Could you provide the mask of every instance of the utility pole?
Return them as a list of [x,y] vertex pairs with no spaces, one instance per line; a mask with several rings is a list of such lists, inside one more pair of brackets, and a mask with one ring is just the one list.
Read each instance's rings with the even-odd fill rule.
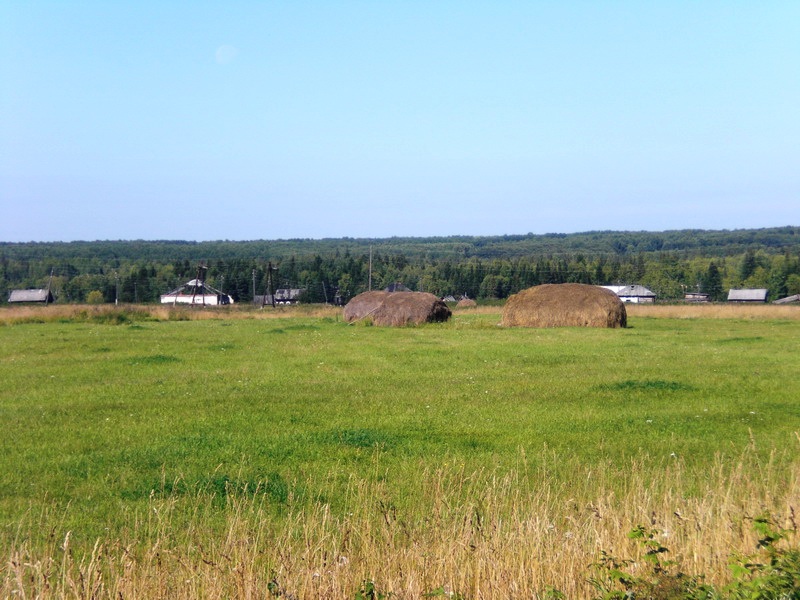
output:
[[201,262],[197,269],[197,274],[194,282],[192,300],[191,305],[194,306],[196,297],[199,291],[201,295],[202,305],[205,306],[205,283],[207,267]]
[[[270,261],[267,268],[268,272],[267,288],[267,292],[271,299],[271,304],[274,309],[275,305],[275,300],[274,293],[272,289],[272,275],[273,271],[278,271],[277,267],[273,267],[272,263]],[[266,294],[262,305],[266,304]]]
[[252,279],[253,299],[253,303],[257,302],[256,301],[256,271],[254,268],[252,271]]

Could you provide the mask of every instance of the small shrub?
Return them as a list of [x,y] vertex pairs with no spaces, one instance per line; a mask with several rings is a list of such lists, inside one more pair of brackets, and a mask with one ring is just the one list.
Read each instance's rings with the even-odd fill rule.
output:
[[386,594],[378,591],[373,581],[366,580],[362,584],[359,590],[355,595],[354,600],[382,600],[390,598],[392,594]]
[[465,600],[464,596],[456,592],[452,592],[447,590],[444,586],[442,586],[422,595],[426,598],[435,598],[442,597],[447,598],[451,600]]
[[598,576],[589,580],[599,594],[593,600],[716,600],[800,600],[800,547],[777,547],[780,542],[785,541],[791,531],[776,527],[769,515],[763,515],[754,519],[754,527],[760,536],[755,554],[739,557],[730,565],[735,579],[726,586],[718,590],[702,582],[703,576],[691,576],[674,570],[675,563],[662,558],[669,551],[656,539],[660,531],[638,526],[629,533],[629,537],[639,541],[644,550],[643,558],[647,566],[641,574],[633,574],[628,570],[635,562],[629,559],[620,559],[603,552],[599,561],[592,566],[598,571]]
[[754,527],[759,535],[756,554],[738,558],[731,566],[735,581],[727,587],[725,597],[732,600],[757,599],[778,599],[795,600],[800,599],[800,547],[779,547],[778,544],[785,540],[792,531],[777,527],[769,515],[762,515],[754,519]]
[[697,600],[715,597],[712,588],[701,583],[702,577],[690,576],[674,569],[675,563],[664,558],[668,550],[657,539],[660,533],[658,529],[638,526],[629,533],[630,538],[638,541],[644,550],[643,559],[645,564],[642,574],[633,574],[628,570],[635,562],[629,559],[619,559],[603,552],[599,561],[594,566],[599,576],[589,580],[600,595],[595,597],[596,600],[631,600],[639,598],[653,600]]
[[92,305],[101,304],[104,302],[104,297],[102,293],[98,290],[91,290],[87,295],[86,300],[88,304],[94,304]]

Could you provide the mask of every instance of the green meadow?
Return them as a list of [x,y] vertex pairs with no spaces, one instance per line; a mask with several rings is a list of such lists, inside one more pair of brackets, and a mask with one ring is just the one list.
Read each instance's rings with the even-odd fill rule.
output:
[[[325,563],[349,555],[347,581],[316,589],[312,575],[322,568],[293,558],[316,525],[338,533],[362,510],[361,529],[376,544],[387,527],[407,528],[390,544],[397,563],[421,542],[410,532],[439,527],[441,536],[457,538],[459,520],[495,522],[519,521],[520,527],[534,528],[529,515],[552,511],[546,530],[589,516],[604,502],[620,510],[615,531],[626,531],[641,517],[660,527],[719,493],[756,503],[735,516],[711,507],[705,527],[737,527],[757,508],[781,512],[797,473],[800,373],[800,320],[630,317],[628,329],[502,329],[498,313],[462,311],[447,324],[393,329],[342,323],[337,314],[263,319],[157,320],[151,318],[77,319],[0,325],[0,535],[3,555],[62,564],[68,537],[74,573],[85,567],[96,544],[123,544],[141,562],[154,544],[167,545],[185,561],[203,566],[188,548],[215,547],[216,540],[239,535],[243,543],[285,550],[247,560],[257,598],[291,592],[300,597],[352,597],[367,580],[401,598],[453,588],[465,597],[495,597],[480,586],[493,572],[410,561],[405,573],[391,571],[389,548],[373,548],[377,563],[356,562],[352,539],[319,536]],[[600,536],[575,556],[576,568],[586,567],[605,544],[625,545]],[[529,588],[539,594],[545,584],[569,589],[553,566]],[[106,592],[115,570],[109,566],[99,571]],[[575,598],[585,594],[585,578],[571,589]],[[547,547],[537,549],[539,565],[548,564]],[[534,579],[532,572],[514,573],[496,577]],[[722,535],[713,556],[730,551]],[[15,575],[6,570],[5,593],[13,588]],[[153,515],[168,509],[169,517],[154,524]],[[427,538],[429,552],[446,551]],[[683,507],[658,504],[666,496]],[[419,572],[419,582],[408,583],[409,572]],[[249,595],[226,587],[219,594]],[[619,508],[628,499],[643,506]],[[41,585],[41,573],[28,589]]]

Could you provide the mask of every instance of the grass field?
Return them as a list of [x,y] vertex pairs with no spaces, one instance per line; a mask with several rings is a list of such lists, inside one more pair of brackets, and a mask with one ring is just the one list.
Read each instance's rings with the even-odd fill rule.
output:
[[625,535],[638,524],[654,528],[681,568],[718,584],[730,579],[729,557],[754,551],[756,538],[749,519],[766,511],[791,531],[800,494],[800,407],[799,309],[790,307],[630,307],[628,329],[499,329],[499,308],[458,311],[448,324],[395,329],[343,324],[336,309],[175,311],[162,308],[56,307],[0,311],[0,421],[3,425],[0,492],[2,597],[242,597],[347,598],[383,594],[412,599],[428,594],[467,598],[541,597],[552,586],[571,598],[592,598],[591,567],[603,551],[636,559],[640,549]]

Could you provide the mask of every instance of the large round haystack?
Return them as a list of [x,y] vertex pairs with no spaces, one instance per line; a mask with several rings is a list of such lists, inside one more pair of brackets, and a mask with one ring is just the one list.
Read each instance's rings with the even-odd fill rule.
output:
[[368,318],[374,325],[389,326],[399,326],[446,321],[453,314],[444,302],[433,294],[421,292],[394,292],[375,291],[363,293],[353,298],[344,308],[343,317],[345,321],[350,322]]
[[615,293],[602,287],[583,284],[546,284],[524,290],[510,297],[503,310],[502,326],[539,327],[565,327],[574,326],[597,327],[626,327],[627,317],[625,306]]
[[463,298],[456,303],[456,308],[472,308],[477,307],[477,303],[475,300],[468,298]]
[[345,306],[343,310],[343,317],[346,322],[351,322],[363,319],[369,316],[379,308],[389,293],[385,291],[369,291],[360,294],[352,298]]

